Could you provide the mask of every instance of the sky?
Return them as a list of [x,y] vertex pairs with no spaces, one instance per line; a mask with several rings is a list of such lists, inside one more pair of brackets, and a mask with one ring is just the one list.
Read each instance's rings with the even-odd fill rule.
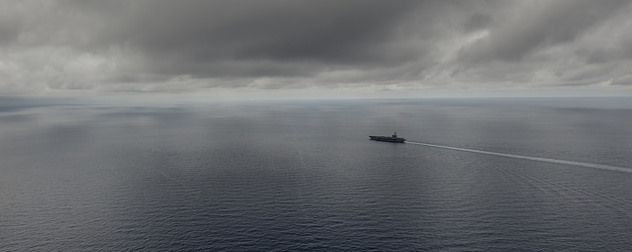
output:
[[130,1],[108,0],[0,0],[0,95],[138,95],[142,94],[169,95],[210,95],[230,97],[283,96],[310,97],[412,97],[455,96],[541,96],[632,95],[632,2],[615,0],[436,1],[330,0],[307,1],[303,0],[138,0]]

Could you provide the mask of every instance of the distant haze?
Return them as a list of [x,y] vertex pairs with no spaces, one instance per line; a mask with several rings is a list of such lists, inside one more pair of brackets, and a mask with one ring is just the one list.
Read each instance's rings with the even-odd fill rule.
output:
[[243,96],[273,95],[322,96],[380,96],[525,95],[631,95],[632,89],[632,2],[615,0],[597,1],[574,0],[562,1],[342,1],[267,0],[263,1],[220,0],[216,1],[168,0],[105,1],[33,0],[20,1],[0,0],[0,95],[85,94],[136,94],[140,92],[165,95],[180,94]]

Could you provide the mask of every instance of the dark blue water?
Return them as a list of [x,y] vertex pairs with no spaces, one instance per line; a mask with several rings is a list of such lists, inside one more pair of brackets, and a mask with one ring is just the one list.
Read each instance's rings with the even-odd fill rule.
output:
[[[96,103],[72,100],[42,100],[0,97],[0,251],[193,250],[224,251],[475,251],[632,251],[632,173],[626,172],[632,165],[632,98],[382,100],[234,103]],[[470,152],[413,144],[397,144],[368,141],[368,135],[390,134],[394,131],[414,142],[479,151]],[[482,153],[487,152],[623,168],[619,171]]]

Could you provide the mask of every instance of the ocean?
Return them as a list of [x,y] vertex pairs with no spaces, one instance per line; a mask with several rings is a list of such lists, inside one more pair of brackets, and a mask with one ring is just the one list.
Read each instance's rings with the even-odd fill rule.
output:
[[[489,98],[215,102],[93,102],[88,100],[0,97],[0,251],[447,251],[632,251],[632,98]],[[368,135],[390,135],[395,131],[409,142],[402,144],[370,141]]]

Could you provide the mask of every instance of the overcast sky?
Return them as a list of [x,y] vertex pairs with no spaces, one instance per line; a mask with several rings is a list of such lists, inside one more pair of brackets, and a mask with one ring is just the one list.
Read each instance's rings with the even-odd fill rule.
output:
[[403,94],[427,96],[454,93],[523,94],[554,92],[558,94],[632,94],[632,2],[615,0],[521,1],[426,1],[254,0],[250,1],[230,0],[215,1],[163,0],[106,1],[0,0],[0,95],[85,93],[100,94],[126,93],[197,94],[229,93],[236,94],[363,94],[382,95]]

